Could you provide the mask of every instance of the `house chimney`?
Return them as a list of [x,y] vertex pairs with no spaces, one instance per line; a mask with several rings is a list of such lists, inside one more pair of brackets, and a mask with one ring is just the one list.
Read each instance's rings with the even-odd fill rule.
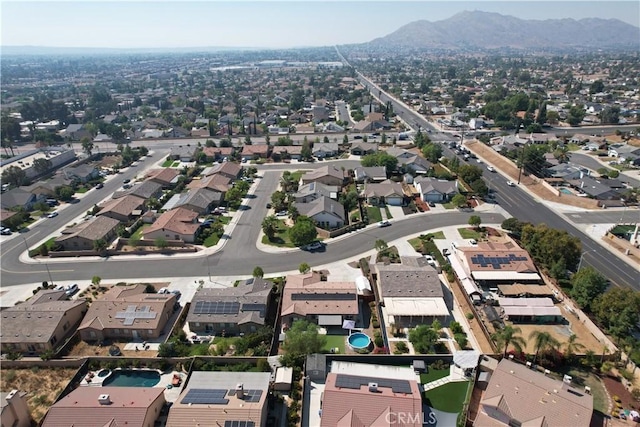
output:
[[235,390],[236,392],[236,397],[239,399],[244,399],[244,390],[243,385],[242,383],[238,383],[236,386]]
[[109,394],[102,394],[98,396],[98,401],[100,404],[101,405],[110,405],[112,402],[110,400]]

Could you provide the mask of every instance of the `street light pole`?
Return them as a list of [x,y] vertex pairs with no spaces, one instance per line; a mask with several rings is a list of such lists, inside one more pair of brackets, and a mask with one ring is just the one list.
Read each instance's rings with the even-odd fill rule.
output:
[[578,273],[580,271],[584,256],[588,253],[597,251],[595,250],[597,249],[593,249],[593,250],[586,251],[582,253],[580,258],[577,270]]

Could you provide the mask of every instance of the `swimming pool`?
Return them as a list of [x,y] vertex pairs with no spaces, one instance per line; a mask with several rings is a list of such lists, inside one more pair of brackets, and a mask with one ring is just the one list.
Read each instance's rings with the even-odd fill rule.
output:
[[564,188],[560,188],[559,191],[564,194],[573,195],[573,193],[568,189]]
[[351,334],[348,338],[348,342],[351,348],[357,350],[364,349],[368,348],[371,343],[371,338],[366,334],[359,332]]
[[149,370],[130,370],[124,369],[122,370],[118,370],[112,371],[111,375],[106,378],[102,384],[104,386],[131,387],[154,387],[160,382],[160,375],[157,371]]
[[111,372],[111,370],[109,369],[103,369],[99,371],[98,371],[96,375],[97,377],[102,378],[107,377]]

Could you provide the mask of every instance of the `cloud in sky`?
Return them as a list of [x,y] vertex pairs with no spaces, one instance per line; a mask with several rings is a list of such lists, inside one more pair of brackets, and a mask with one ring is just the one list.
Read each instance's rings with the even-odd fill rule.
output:
[[322,1],[318,0],[282,1],[177,1],[106,1],[3,1],[1,13],[1,44],[6,46],[109,47],[120,48],[177,47],[262,47],[279,48],[341,44],[365,42],[389,34],[407,23],[421,19],[432,21],[442,20],[464,10],[478,10],[500,13],[526,19],[575,18],[616,18],[640,27],[640,3],[636,1],[568,1],[561,2],[541,1],[404,1],[396,2],[374,1]]

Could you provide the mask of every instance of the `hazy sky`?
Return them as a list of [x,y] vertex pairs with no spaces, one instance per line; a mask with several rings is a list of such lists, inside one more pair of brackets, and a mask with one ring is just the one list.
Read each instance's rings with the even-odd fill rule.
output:
[[455,1],[419,1],[389,2],[365,0],[348,2],[307,0],[274,2],[270,1],[141,1],[137,2],[125,1],[12,1],[0,0],[1,26],[1,46],[109,47],[123,48],[227,46],[232,47],[268,47],[272,48],[327,45],[365,42],[389,34],[403,25],[416,20],[439,21],[465,10],[477,10],[500,13],[526,19],[568,18],[616,18],[640,27],[640,2],[634,1]]

